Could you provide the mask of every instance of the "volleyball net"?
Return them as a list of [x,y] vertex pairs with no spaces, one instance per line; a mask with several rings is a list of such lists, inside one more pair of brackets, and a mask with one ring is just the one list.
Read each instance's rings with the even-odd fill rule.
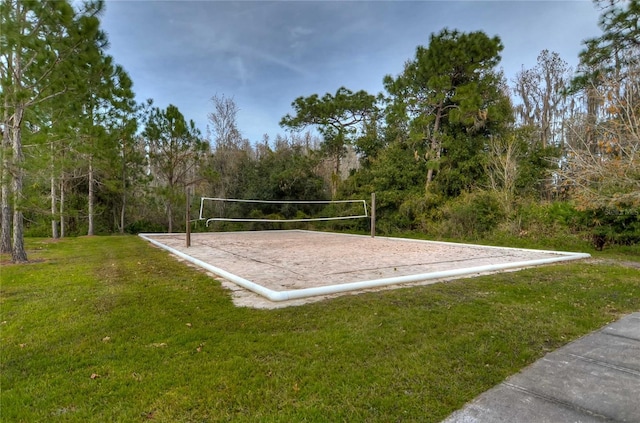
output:
[[345,220],[369,218],[366,200],[329,200],[307,201],[239,199],[210,197],[201,197],[199,216],[198,220],[205,221],[207,227],[212,222],[246,222],[269,223],[306,222],[315,222]]

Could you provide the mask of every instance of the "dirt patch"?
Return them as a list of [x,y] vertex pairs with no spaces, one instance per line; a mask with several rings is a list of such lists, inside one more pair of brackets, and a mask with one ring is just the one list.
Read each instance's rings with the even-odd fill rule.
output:
[[[10,255],[6,256],[5,258],[4,254],[0,259],[0,266],[4,267],[5,266],[13,266],[37,264],[40,263],[45,262],[48,260],[42,259],[30,259],[25,263],[14,263]],[[28,257],[29,256],[29,252],[27,252]]]
[[53,244],[58,243],[63,241],[63,238],[48,238],[40,241],[40,243],[45,244]]
[[631,261],[627,261],[611,259],[590,259],[588,263],[601,264],[612,265],[616,265],[624,267],[636,269],[640,269],[640,262]]

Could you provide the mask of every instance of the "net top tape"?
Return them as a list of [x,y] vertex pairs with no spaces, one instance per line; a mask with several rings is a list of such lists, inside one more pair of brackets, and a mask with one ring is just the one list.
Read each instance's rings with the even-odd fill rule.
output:
[[[272,222],[276,223],[297,222],[323,221],[366,218],[369,217],[367,209],[366,200],[317,200],[307,201],[285,200],[266,200],[244,199],[238,199],[211,197],[201,197],[201,207],[199,220],[206,220],[207,227],[210,222],[217,221],[255,222]],[[364,214],[347,216],[324,217],[310,218],[286,219],[252,218],[229,218],[221,217],[205,218],[202,213],[205,200],[228,202],[247,203],[280,204],[322,204],[345,203],[362,203]]]

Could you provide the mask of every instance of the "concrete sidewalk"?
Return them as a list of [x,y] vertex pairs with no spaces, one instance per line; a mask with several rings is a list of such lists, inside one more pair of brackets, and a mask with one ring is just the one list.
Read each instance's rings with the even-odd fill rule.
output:
[[585,423],[598,422],[640,422],[640,311],[626,316],[620,320],[573,342],[547,355],[522,371],[481,395],[447,418],[443,423],[471,423],[534,422],[538,423],[577,422]]

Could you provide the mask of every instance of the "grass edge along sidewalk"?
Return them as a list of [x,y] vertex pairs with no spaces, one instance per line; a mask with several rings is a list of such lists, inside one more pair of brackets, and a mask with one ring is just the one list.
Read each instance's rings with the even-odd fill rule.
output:
[[131,235],[124,237],[86,237],[56,241],[27,239],[31,263],[18,266],[2,264],[0,291],[0,417],[1,421],[180,421],[440,421],[463,404],[549,352],[627,313],[640,310],[640,272],[628,263],[637,263],[637,250],[622,250],[587,261],[454,281],[443,284],[348,296],[308,305],[275,310],[258,310],[234,307],[229,294],[218,282]]

